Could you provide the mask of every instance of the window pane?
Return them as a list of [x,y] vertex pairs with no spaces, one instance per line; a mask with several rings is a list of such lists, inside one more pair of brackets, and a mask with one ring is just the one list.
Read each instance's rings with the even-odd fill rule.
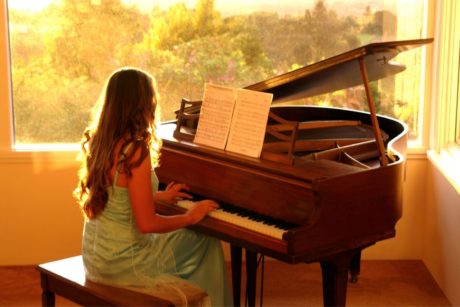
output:
[[[332,56],[371,42],[422,38],[424,1],[303,1],[253,0],[215,1],[211,0],[183,1],[100,0],[85,1],[63,0],[20,1],[8,0],[13,89],[15,144],[78,142],[105,80],[111,71],[122,66],[136,66],[151,72],[157,79],[162,105],[162,120],[172,119],[182,97],[194,100],[201,99],[205,81],[236,87],[243,87]],[[411,126],[413,138],[418,136],[418,115],[420,111],[421,51],[415,50],[397,57],[409,67],[405,73],[371,84],[378,113],[401,118]],[[335,106],[367,110],[367,104],[362,86],[290,103]]]

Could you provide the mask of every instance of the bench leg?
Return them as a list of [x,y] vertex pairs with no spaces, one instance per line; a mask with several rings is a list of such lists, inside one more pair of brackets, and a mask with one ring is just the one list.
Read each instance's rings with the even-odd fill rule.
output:
[[48,289],[48,280],[46,275],[44,274],[40,274],[41,278],[42,296],[42,306],[45,307],[51,307],[55,306],[55,294]]

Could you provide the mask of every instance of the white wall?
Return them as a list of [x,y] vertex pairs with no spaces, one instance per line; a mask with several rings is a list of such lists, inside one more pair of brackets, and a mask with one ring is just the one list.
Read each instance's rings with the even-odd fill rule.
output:
[[440,171],[429,161],[427,166],[426,189],[424,194],[426,198],[425,205],[423,226],[420,230],[424,233],[423,240],[422,259],[433,276],[453,306],[460,306],[460,194],[452,186]]
[[403,211],[402,218],[398,222],[396,228],[396,237],[391,239],[380,242],[364,251],[363,257],[367,259],[420,259],[421,255],[423,240],[423,234],[419,229],[423,229],[424,207],[425,206],[424,193],[420,192],[425,190],[426,165],[428,160],[422,156],[414,155],[407,160],[406,171],[406,177],[403,190]]
[[72,198],[72,191],[76,185],[77,179],[77,165],[74,158],[75,154],[63,153],[64,157],[56,157],[47,153],[27,154],[23,153],[18,157],[0,157],[0,206],[1,210],[0,219],[0,242],[2,251],[0,255],[0,265],[15,265],[34,264],[79,254],[82,228],[82,216],[76,203]]

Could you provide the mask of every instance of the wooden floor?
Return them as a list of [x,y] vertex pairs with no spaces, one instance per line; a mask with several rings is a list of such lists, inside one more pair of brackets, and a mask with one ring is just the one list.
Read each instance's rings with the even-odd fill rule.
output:
[[[387,261],[363,260],[361,267],[361,274],[359,280],[356,284],[349,284],[347,295],[347,306],[451,306],[449,302],[435,282],[422,262],[417,260],[401,261]],[[321,270],[318,264],[306,264],[290,265],[274,261],[265,261],[263,306],[322,306]],[[40,297],[41,293],[38,272],[31,266],[22,266],[20,267],[0,267],[0,306],[41,306]],[[73,303],[57,296],[56,301],[56,306],[76,306]]]

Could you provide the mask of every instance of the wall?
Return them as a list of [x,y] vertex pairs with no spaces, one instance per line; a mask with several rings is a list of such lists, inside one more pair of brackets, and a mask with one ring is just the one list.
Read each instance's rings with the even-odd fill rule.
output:
[[72,191],[77,183],[75,153],[62,153],[59,158],[48,153],[40,152],[34,154],[20,153],[20,157],[9,158],[4,156],[0,158],[0,204],[1,208],[0,223],[1,227],[0,238],[2,249],[0,256],[0,265],[14,265],[33,264],[78,254],[80,253],[82,225],[82,217],[78,207],[72,197]]
[[423,228],[419,230],[424,233],[423,241],[422,258],[425,264],[453,306],[460,306],[460,195],[456,189],[450,184],[446,178],[430,160],[427,167],[425,198],[426,196]]
[[396,228],[396,237],[378,243],[370,248],[366,249],[363,253],[363,257],[367,259],[421,259],[423,233],[419,230],[423,229],[424,215],[424,193],[419,192],[425,190],[425,184],[424,180],[419,180],[426,177],[426,168],[427,160],[422,156],[414,155],[409,158],[406,167],[406,176],[404,184],[403,201],[403,213],[402,218],[398,222]]
[[[2,213],[0,217],[1,230],[0,235],[0,241],[4,250],[0,254],[0,265],[14,265],[33,264],[78,254],[80,249],[82,218],[77,205],[72,197],[72,192],[77,181],[77,164],[75,160],[75,154],[71,152],[52,154],[43,152],[32,154],[23,153],[22,158],[0,158],[0,171],[1,203]],[[426,160],[411,160],[408,164],[407,180],[405,184],[403,218],[397,223],[397,237],[381,242],[370,248],[364,253],[364,257],[376,259],[417,259],[421,258],[423,219],[424,215],[422,196],[417,191],[423,190],[419,178],[424,178]]]

